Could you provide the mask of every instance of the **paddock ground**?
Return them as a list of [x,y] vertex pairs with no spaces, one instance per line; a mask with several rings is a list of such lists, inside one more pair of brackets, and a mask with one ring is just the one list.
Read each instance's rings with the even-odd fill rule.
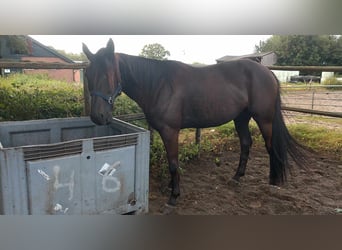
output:
[[[239,147],[238,138],[225,141],[222,149],[207,153],[201,153],[200,157],[183,166],[181,177],[181,195],[178,200],[178,205],[174,208],[164,207],[169,195],[166,178],[161,178],[159,169],[155,168],[150,170],[150,185],[149,214],[205,215],[331,215],[342,214],[342,163],[339,156],[320,153],[311,154],[309,158],[310,164],[308,170],[304,170],[293,164],[292,174],[288,176],[288,180],[286,184],[280,187],[276,187],[268,185],[269,161],[265,148],[259,143],[254,144],[251,149],[250,158],[247,166],[246,175],[242,177],[240,183],[231,182],[239,161]],[[325,126],[329,129],[341,128],[340,120],[323,119],[317,126]],[[306,120],[300,115],[291,112],[286,115],[286,123],[295,122],[302,122]],[[218,159],[221,164],[216,164]]]

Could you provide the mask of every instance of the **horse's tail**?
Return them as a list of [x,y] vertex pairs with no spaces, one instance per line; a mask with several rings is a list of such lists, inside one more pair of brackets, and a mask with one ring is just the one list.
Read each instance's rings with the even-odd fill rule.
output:
[[287,178],[287,172],[291,171],[291,166],[288,160],[288,156],[289,154],[298,166],[305,168],[306,162],[307,149],[302,145],[297,142],[290,134],[285,124],[283,116],[281,110],[281,106],[280,87],[279,80],[275,77],[278,83],[278,91],[276,100],[275,115],[273,119],[272,132],[272,142],[270,156],[270,184],[274,185],[284,183]]

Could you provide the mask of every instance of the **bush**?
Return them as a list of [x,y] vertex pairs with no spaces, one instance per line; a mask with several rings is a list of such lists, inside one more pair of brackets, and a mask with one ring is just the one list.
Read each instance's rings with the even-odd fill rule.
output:
[[5,78],[0,78],[0,120],[22,120],[41,119],[56,118],[80,116],[83,110],[83,95],[82,86],[78,84],[68,83],[56,80],[53,80],[44,75],[33,75],[15,74]]
[[[73,83],[69,83],[57,80],[51,79],[46,75],[34,74],[36,75],[14,74],[4,78],[0,78],[0,121],[27,120],[55,118],[77,117],[82,115],[84,105],[83,92],[83,88],[82,84]],[[113,114],[115,116],[126,114],[137,113],[142,112],[138,105],[123,93],[115,102]],[[139,125],[143,124],[142,121],[138,121]]]
[[114,105],[113,116],[117,116],[121,115],[137,113],[142,113],[142,111],[141,109],[135,101],[131,100],[128,96],[123,93],[123,94],[116,99]]

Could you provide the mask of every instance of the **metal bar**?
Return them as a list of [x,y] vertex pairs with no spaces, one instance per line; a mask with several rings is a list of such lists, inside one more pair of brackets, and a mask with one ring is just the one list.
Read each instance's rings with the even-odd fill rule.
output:
[[134,114],[130,114],[115,116],[115,118],[128,122],[137,120],[141,120],[145,119],[145,115],[142,113],[138,113]]
[[333,72],[342,72],[342,67],[340,66],[286,66],[272,65],[270,66],[266,66],[271,70],[278,70],[293,71],[291,70],[300,71],[314,71]]
[[36,62],[21,62],[5,61],[1,61],[0,59],[0,68],[12,68],[31,69],[83,69],[87,67],[88,63],[56,63]]
[[[57,63],[35,62],[26,62],[6,61],[0,60],[0,68],[15,68],[38,69],[43,69],[41,68],[48,69],[81,69],[86,68],[88,64],[87,62],[81,63]],[[342,72],[342,66],[286,66],[272,65],[270,66],[266,66],[271,70],[300,70],[298,71],[304,70],[313,71],[336,72]]]
[[307,109],[299,108],[284,106],[281,108],[284,110],[298,112],[310,114],[320,115],[333,117],[342,118],[342,112],[332,112],[322,111]]

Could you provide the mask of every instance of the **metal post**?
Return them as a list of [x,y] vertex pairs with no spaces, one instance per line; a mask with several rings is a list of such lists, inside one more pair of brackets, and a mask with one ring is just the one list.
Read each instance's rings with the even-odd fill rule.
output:
[[89,94],[87,78],[84,75],[84,70],[81,70],[80,74],[82,75],[81,79],[83,79],[83,86],[84,102],[84,116],[89,116],[90,114],[91,109],[90,106],[90,94]]

